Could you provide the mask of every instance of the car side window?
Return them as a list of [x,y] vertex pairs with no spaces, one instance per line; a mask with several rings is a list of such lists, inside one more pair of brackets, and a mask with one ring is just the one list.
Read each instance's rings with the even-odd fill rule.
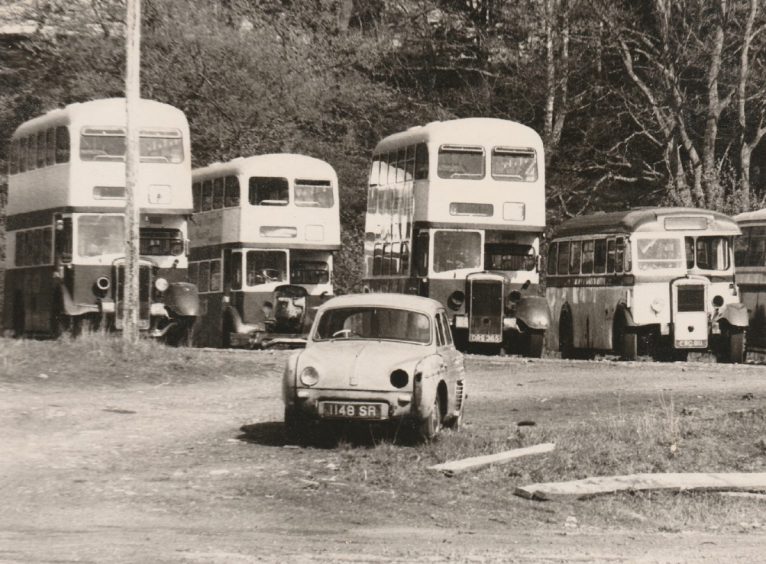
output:
[[439,316],[437,314],[436,321],[436,334],[437,338],[435,343],[440,347],[445,345],[445,339],[442,324]]

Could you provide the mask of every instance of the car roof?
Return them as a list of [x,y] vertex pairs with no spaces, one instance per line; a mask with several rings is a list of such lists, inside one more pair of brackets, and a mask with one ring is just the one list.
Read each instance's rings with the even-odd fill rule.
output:
[[332,308],[345,307],[359,307],[368,306],[391,307],[401,309],[414,310],[432,314],[444,308],[440,302],[429,298],[406,294],[388,293],[363,293],[359,294],[351,294],[339,296],[332,298],[326,302],[319,308],[319,312]]

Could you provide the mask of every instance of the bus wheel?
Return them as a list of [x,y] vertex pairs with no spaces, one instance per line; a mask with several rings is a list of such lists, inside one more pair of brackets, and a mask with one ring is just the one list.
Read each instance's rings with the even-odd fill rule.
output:
[[559,327],[559,346],[562,359],[571,359],[575,357],[575,352],[573,330],[571,318],[567,312],[562,315]]
[[13,318],[12,316],[14,336],[19,339],[24,336],[25,328],[25,315],[23,298],[23,294],[18,290],[15,294],[13,305]]
[[544,333],[536,331],[528,334],[526,345],[526,349],[524,352],[524,356],[532,358],[540,358],[542,357],[544,342]]
[[726,332],[723,344],[723,352],[724,354],[719,357],[719,362],[740,363],[744,363],[746,356],[746,332],[739,330],[730,330]]
[[228,314],[224,319],[222,327],[221,344],[222,348],[231,348],[231,333],[234,328],[233,323],[230,316]]
[[620,355],[623,360],[632,361],[636,359],[638,355],[638,337],[637,333],[623,329],[621,336],[621,343],[620,341],[621,348]]

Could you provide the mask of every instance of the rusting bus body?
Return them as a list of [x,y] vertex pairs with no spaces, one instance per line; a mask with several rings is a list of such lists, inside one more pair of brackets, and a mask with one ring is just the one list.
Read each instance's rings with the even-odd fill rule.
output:
[[547,305],[539,290],[539,244],[545,225],[544,149],[537,132],[516,122],[489,118],[470,118],[431,123],[386,137],[374,148],[369,183],[365,241],[365,287],[368,291],[408,293],[434,298],[449,310],[451,328],[457,348],[491,352],[512,351],[535,357],[542,355],[544,335],[550,323]]
[[200,322],[195,330],[195,343],[202,346],[259,348],[276,345],[303,345],[317,306],[333,295],[333,252],[340,248],[340,228],[337,172],[328,163],[308,156],[293,154],[266,154],[213,164],[193,171],[194,216],[190,228],[190,277],[199,287],[202,313]]
[[720,361],[739,362],[744,361],[747,311],[740,298],[734,275],[733,243],[740,231],[733,219],[717,212],[685,208],[646,208],[630,211],[598,214],[575,218],[560,225],[554,232],[548,250],[546,292],[556,330],[551,332],[551,346],[566,358],[589,356],[598,351],[611,351],[628,360],[647,353],[658,359],[683,359],[689,351],[712,351]]
[[[16,129],[11,141],[7,219],[4,327],[19,335],[57,335],[63,332],[77,332],[85,326],[121,329],[125,272],[125,152],[126,100],[117,97],[69,105],[23,123]],[[180,342],[186,339],[198,312],[197,291],[187,280],[187,218],[192,211],[189,130],[183,111],[155,101],[141,100],[139,116],[140,174],[134,200],[140,209],[140,294],[139,327],[150,335]]]

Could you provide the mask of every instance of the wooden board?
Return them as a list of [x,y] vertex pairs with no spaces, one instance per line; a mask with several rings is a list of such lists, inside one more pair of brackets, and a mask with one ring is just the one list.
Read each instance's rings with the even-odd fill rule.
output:
[[565,482],[540,483],[516,488],[515,494],[529,499],[548,500],[560,498],[580,498],[621,491],[658,490],[668,490],[681,491],[685,490],[754,491],[766,491],[766,473],[669,473],[659,474],[646,473],[632,475],[597,477]]
[[440,471],[448,475],[452,475],[474,469],[493,464],[501,464],[509,462],[517,458],[536,454],[540,454],[552,451],[555,447],[555,443],[544,443],[533,446],[515,449],[494,454],[467,458],[435,465],[429,467],[430,470]]

